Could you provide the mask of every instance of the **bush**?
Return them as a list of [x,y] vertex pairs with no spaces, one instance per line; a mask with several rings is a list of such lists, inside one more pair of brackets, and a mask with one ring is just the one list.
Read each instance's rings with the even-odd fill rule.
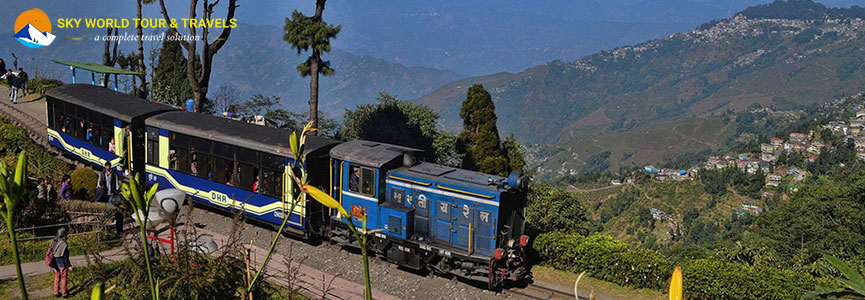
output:
[[731,263],[708,259],[698,259],[683,265],[684,287],[684,296],[688,299],[796,299],[810,290],[817,284],[816,280],[804,272],[797,272],[789,270],[782,270],[759,266],[749,266],[745,264]]
[[[573,234],[550,233],[539,235],[534,244],[544,261],[553,267],[577,273],[584,271],[590,276],[622,285],[660,290],[665,290],[674,265],[672,260],[654,251],[630,247],[625,243],[603,235],[594,235],[586,237]],[[696,259],[683,263],[683,269],[685,298],[690,299],[795,299],[812,289],[818,282],[806,272],[789,269],[778,269],[759,265],[755,266],[739,263],[724,262],[716,259]]]
[[28,81],[28,90],[33,93],[44,94],[48,90],[55,87],[65,84],[61,81],[56,79],[44,78],[35,78],[37,79],[32,79]]
[[577,273],[584,271],[591,276],[618,284],[643,288],[664,289],[674,266],[666,258],[657,252],[644,249],[632,249],[625,243],[604,235],[592,235],[586,237],[574,234],[553,233],[539,235],[534,244],[542,259],[556,268]]
[[88,168],[78,168],[70,175],[73,192],[73,198],[85,200],[89,200],[94,199],[95,196],[98,177],[97,173]]
[[526,222],[530,229],[537,232],[546,232],[559,231],[569,233],[577,233],[585,235],[589,233],[590,218],[587,214],[586,209],[576,196],[562,189],[558,189],[543,185],[532,185],[529,190]]

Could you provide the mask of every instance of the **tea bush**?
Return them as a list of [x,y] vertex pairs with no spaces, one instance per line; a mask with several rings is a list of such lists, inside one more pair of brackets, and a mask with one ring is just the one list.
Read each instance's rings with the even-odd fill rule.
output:
[[73,198],[84,200],[92,200],[95,196],[98,177],[96,172],[87,168],[78,168],[70,175],[73,192]]

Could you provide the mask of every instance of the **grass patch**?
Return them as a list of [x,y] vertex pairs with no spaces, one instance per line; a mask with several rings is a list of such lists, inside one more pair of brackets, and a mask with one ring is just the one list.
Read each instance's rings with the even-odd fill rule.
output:
[[[73,236],[68,237],[67,242],[69,244],[70,256],[74,256],[103,251],[120,246],[120,241],[106,242],[107,241],[118,239],[115,233],[90,233],[86,234]],[[52,239],[34,241],[20,241],[20,239],[32,236],[28,234],[19,234],[18,250],[22,263],[40,261],[44,260],[45,254]],[[0,238],[0,265],[7,265],[14,264],[14,259],[12,255],[12,246],[7,236],[3,236],[6,238]]]
[[[618,300],[633,299],[667,299],[667,295],[657,291],[649,289],[636,289],[617,285],[612,283],[587,276],[583,276],[579,285],[579,290],[580,296],[588,296],[593,291],[598,298]],[[579,275],[546,266],[537,265],[532,267],[533,278],[537,281],[542,281],[541,285],[553,284],[549,287],[573,292],[573,285]]]

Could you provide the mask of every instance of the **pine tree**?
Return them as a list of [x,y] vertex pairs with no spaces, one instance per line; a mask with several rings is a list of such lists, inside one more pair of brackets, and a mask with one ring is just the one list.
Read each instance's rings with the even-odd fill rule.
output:
[[186,66],[188,60],[183,56],[181,47],[179,41],[165,41],[160,50],[158,63],[154,70],[154,78],[152,96],[154,100],[179,106],[184,106],[185,99],[193,99],[193,92],[188,82]]
[[296,50],[298,55],[308,51],[310,55],[307,60],[296,67],[302,77],[310,76],[310,97],[308,103],[310,108],[309,113],[309,120],[312,124],[312,128],[318,129],[319,114],[318,110],[319,74],[329,76],[334,74],[334,69],[330,66],[330,62],[322,59],[322,54],[331,52],[330,40],[335,38],[341,29],[340,25],[334,26],[323,21],[322,16],[325,6],[326,0],[316,0],[316,13],[311,17],[305,15],[296,10],[292,14],[290,18],[286,18],[284,26],[284,39],[292,49]]
[[489,93],[481,84],[475,84],[469,88],[466,98],[463,102],[460,112],[464,127],[457,140],[457,152],[465,155],[462,160],[462,167],[466,169],[503,176],[507,176],[510,171],[516,171],[523,166],[522,157],[517,150],[519,145],[513,140],[508,140],[507,151],[502,143],[496,126],[497,118],[495,114],[495,106]]

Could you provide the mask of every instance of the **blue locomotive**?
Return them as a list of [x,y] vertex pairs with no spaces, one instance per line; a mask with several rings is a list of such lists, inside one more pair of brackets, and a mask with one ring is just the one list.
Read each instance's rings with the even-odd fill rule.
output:
[[[106,162],[145,174],[149,184],[159,183],[161,187],[181,189],[199,204],[228,211],[237,211],[264,224],[278,225],[287,217],[291,233],[304,238],[324,238],[348,246],[356,246],[346,226],[337,214],[313,201],[298,205],[288,216],[283,215],[283,204],[295,188],[287,176],[293,160],[286,131],[215,116],[182,111],[170,106],[139,99],[91,85],[66,85],[48,91],[46,103],[50,144],[72,157],[99,166]],[[367,229],[383,229],[371,237],[368,246],[373,253],[403,267],[457,276],[486,283],[492,290],[507,281],[518,281],[527,277],[526,257],[528,237],[523,234],[527,178],[515,172],[507,178],[418,161],[419,150],[371,141],[340,141],[311,136],[303,150],[310,183],[329,191],[348,212],[367,215]]]

